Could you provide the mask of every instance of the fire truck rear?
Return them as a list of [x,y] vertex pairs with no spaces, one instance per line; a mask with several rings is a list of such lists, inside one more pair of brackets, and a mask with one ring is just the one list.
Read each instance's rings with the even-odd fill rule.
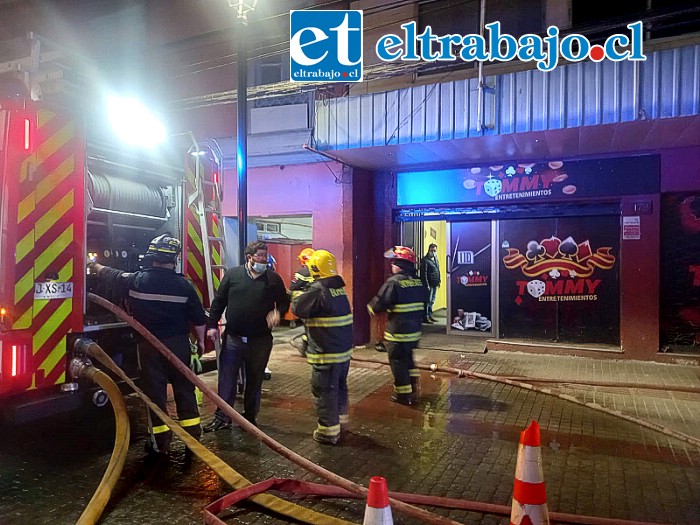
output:
[[196,145],[181,154],[164,148],[149,151],[123,147],[91,131],[103,128],[80,117],[32,100],[26,95],[5,89],[5,99],[0,98],[0,315],[0,407],[6,420],[23,421],[74,408],[84,401],[83,390],[67,371],[75,339],[83,335],[91,338],[112,354],[112,358],[132,377],[138,377],[138,341],[133,332],[106,311],[87,300],[89,291],[119,303],[85,268],[90,257],[111,267],[133,272],[143,267],[149,240],[165,232],[185,240],[180,270],[191,279],[207,307],[222,271],[223,234],[220,230],[218,168],[213,150]]

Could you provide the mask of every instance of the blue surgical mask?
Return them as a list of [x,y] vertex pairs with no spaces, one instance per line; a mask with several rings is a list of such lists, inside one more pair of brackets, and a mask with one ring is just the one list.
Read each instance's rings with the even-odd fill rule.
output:
[[267,269],[267,264],[263,263],[254,262],[252,268],[256,273],[264,273]]

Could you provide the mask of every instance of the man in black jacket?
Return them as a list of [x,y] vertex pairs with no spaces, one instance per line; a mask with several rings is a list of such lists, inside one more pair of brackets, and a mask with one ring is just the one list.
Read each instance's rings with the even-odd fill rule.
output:
[[[132,315],[171,350],[185,365],[190,366],[191,353],[189,334],[190,322],[194,325],[197,338],[199,356],[203,354],[206,323],[206,316],[201,302],[191,283],[174,269],[181,248],[180,241],[168,235],[161,235],[151,241],[145,258],[152,261],[151,267],[143,271],[128,273],[93,262],[89,264],[90,269],[106,284],[108,289],[124,298]],[[166,358],[150,345],[144,342],[140,346],[139,354],[143,376],[143,390],[159,408],[167,413],[167,383],[172,384],[180,426],[197,439],[201,434],[200,417],[193,384],[168,362]],[[152,422],[150,450],[164,455],[168,454],[173,433],[155,414],[151,414]]]
[[[262,382],[273,344],[272,329],[279,324],[281,318],[289,307],[289,300],[283,280],[277,273],[267,267],[268,258],[267,245],[259,240],[248,244],[245,249],[246,260],[244,265],[229,269],[222,280],[211,305],[207,335],[212,340],[219,336],[218,323],[225,310],[226,325],[222,347],[218,362],[218,395],[232,407],[235,400],[237,378],[241,367],[245,366],[244,417],[256,426],[256,418],[260,408]],[[223,412],[217,410],[213,421],[204,428],[206,432],[231,427],[231,421]]]
[[396,246],[384,253],[384,257],[390,259],[392,275],[386,280],[375,297],[368,303],[368,309],[371,315],[384,311],[389,313],[384,338],[394,379],[394,393],[391,397],[392,401],[406,405],[414,405],[420,373],[414,364],[413,351],[417,346],[421,336],[421,318],[424,308],[424,290],[421,281],[416,278],[415,271],[416,255],[409,247]]
[[348,422],[348,396],[347,379],[352,351],[352,314],[343,279],[337,273],[335,256],[326,250],[316,250],[311,256],[307,264],[313,280],[307,290],[295,296],[292,305],[294,314],[304,319],[308,335],[307,362],[312,365],[312,392],[316,400],[318,423],[312,438],[319,443],[335,445],[340,439],[341,424]]
[[421,259],[420,270],[420,276],[424,286],[426,295],[425,300],[425,308],[424,312],[423,323],[435,323],[436,321],[433,317],[433,308],[436,298],[437,289],[441,283],[438,259],[436,255],[437,248],[437,244],[430,244],[426,255]]

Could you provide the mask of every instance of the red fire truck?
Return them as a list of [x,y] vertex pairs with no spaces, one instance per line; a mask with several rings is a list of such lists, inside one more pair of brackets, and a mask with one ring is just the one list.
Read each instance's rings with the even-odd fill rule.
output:
[[218,179],[220,168],[215,148],[195,143],[189,150],[178,153],[168,149],[145,151],[120,146],[114,141],[95,140],[90,130],[99,128],[86,117],[31,100],[31,86],[6,89],[0,95],[0,407],[6,420],[22,421],[73,408],[82,401],[81,389],[67,369],[76,337],[87,336],[100,344],[133,377],[137,377],[137,340],[132,331],[106,311],[87,300],[88,291],[110,298],[85,268],[89,256],[95,257],[100,263],[128,271],[139,270],[150,239],[166,231],[184,240],[181,271],[192,280],[207,308],[222,273],[223,240]]

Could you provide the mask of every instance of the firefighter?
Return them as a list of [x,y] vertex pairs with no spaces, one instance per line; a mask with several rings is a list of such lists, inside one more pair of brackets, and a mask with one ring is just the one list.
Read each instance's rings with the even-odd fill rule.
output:
[[[165,234],[152,239],[145,258],[153,264],[145,270],[129,273],[94,262],[88,264],[110,291],[115,291],[124,299],[131,314],[176,355],[189,368],[191,355],[189,333],[190,322],[195,328],[199,356],[203,354],[206,329],[206,315],[201,302],[193,286],[184,276],[175,272],[175,265],[181,250],[180,240]],[[140,348],[139,354],[143,376],[143,390],[158,407],[167,413],[167,383],[172,385],[180,425],[192,436],[199,438],[201,434],[200,417],[193,384],[171,365],[163,354],[145,342]],[[155,414],[151,414],[152,422],[150,451],[166,456],[169,452],[173,433]]]
[[314,251],[312,248],[304,248],[298,255],[298,260],[301,267],[294,275],[290,285],[290,289],[292,300],[298,295],[307,289],[313,281],[309,269],[307,265],[309,258],[313,255]]
[[[307,264],[309,259],[315,251],[311,248],[303,248],[298,255],[298,260],[301,267],[294,275],[290,287],[290,292],[292,301],[302,293],[307,290],[313,281]],[[308,347],[308,334],[305,328],[305,332],[301,337],[301,347],[296,348],[303,357],[306,357],[306,351]]]
[[421,323],[424,306],[424,291],[422,281],[416,278],[415,268],[416,260],[415,253],[408,247],[396,246],[384,253],[384,257],[390,259],[392,275],[386,280],[375,297],[367,304],[370,315],[384,311],[388,313],[387,325],[384,334],[384,338],[394,379],[394,392],[390,400],[405,405],[413,405],[416,401],[415,395],[418,389],[419,371],[414,365],[413,351],[417,346],[421,336]]
[[318,421],[316,429],[313,433],[313,439],[319,443],[333,445],[337,444],[340,438],[341,425],[348,422],[348,396],[347,379],[352,351],[352,315],[349,301],[346,294],[344,280],[337,274],[336,260],[332,253],[325,250],[316,250],[309,259],[307,265],[313,280],[306,291],[295,296],[292,302],[292,311],[305,321],[308,337],[307,362],[312,365],[312,393],[316,401]]

